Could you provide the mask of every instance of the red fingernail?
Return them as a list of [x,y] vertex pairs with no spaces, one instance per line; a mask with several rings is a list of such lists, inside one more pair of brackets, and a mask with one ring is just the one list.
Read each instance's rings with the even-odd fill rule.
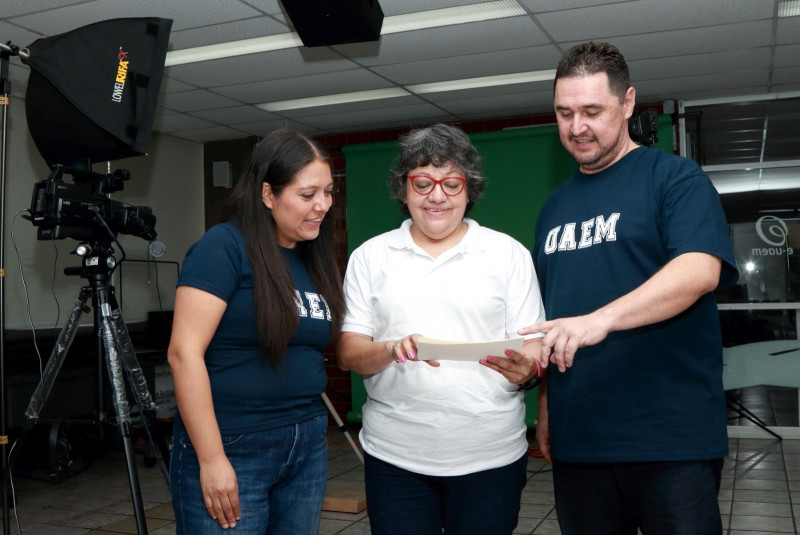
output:
[[507,349],[506,351],[505,349],[505,355],[508,356],[512,356],[513,352],[513,351]]
[[491,363],[495,362],[494,361],[494,357],[490,356],[486,359],[486,360]]

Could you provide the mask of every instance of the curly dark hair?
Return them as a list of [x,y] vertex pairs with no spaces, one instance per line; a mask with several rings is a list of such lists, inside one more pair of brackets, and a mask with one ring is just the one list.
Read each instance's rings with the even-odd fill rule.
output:
[[469,213],[475,202],[482,196],[486,183],[481,159],[465,133],[458,127],[442,124],[436,124],[429,127],[412,130],[399,138],[397,154],[394,165],[390,172],[389,183],[392,198],[397,201],[405,215],[410,215],[406,203],[408,173],[413,169],[433,164],[436,168],[451,164],[460,168],[467,180],[466,185],[468,200],[465,215]]
[[617,96],[622,102],[630,85],[630,78],[627,64],[621,52],[614,46],[606,42],[600,43],[589,42],[573,46],[564,53],[558,65],[555,76],[554,86],[560,78],[576,76],[587,76],[602,72],[607,74],[611,92]]

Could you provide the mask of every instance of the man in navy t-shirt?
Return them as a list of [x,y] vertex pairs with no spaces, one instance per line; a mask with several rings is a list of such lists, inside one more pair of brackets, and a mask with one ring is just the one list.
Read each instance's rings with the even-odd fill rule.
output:
[[557,514],[563,534],[600,534],[672,533],[681,535],[722,533],[717,497],[723,460],[728,450],[719,317],[712,291],[720,284],[733,284],[738,277],[725,218],[717,192],[701,169],[689,160],[635,144],[628,135],[627,122],[633,112],[635,97],[624,58],[614,46],[586,42],[567,51],[557,67],[554,101],[561,142],[579,163],[579,170],[548,198],[537,221],[534,260],[549,321],[521,330],[521,334],[544,332],[541,363],[550,363],[547,378],[540,391],[537,439],[546,458],[552,462]]

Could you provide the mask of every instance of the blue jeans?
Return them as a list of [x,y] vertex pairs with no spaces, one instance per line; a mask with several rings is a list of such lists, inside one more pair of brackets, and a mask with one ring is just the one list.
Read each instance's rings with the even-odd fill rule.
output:
[[638,528],[645,535],[718,535],[722,533],[718,496],[723,459],[703,461],[640,462],[632,463],[571,463],[553,460],[553,475],[556,509],[562,535],[636,535]]
[[227,533],[243,535],[317,535],[327,479],[327,415],[320,415],[304,422],[266,431],[222,436],[224,450],[236,473],[241,513],[241,518],[233,529],[223,530],[205,509],[199,481],[199,466],[197,457],[184,427],[176,422],[174,432],[170,471],[170,483],[177,533],[188,535]]
[[465,475],[444,477],[422,475],[405,470],[365,454],[365,479],[368,511],[372,535],[442,535],[442,528],[445,535],[511,535],[517,524],[522,490],[526,482],[527,455],[506,466]]

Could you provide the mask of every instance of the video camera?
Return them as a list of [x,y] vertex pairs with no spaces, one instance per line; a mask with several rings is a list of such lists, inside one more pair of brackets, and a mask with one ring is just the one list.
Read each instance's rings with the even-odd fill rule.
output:
[[[82,241],[112,241],[118,233],[129,234],[151,241],[156,238],[155,224],[156,220],[150,207],[126,205],[108,198],[105,194],[123,190],[124,182],[130,178],[130,172],[120,169],[111,174],[102,174],[54,165],[48,178],[35,184],[31,204],[31,222],[38,228],[37,239],[44,240],[71,238]],[[66,173],[73,177],[73,184],[65,183],[62,176]]]

